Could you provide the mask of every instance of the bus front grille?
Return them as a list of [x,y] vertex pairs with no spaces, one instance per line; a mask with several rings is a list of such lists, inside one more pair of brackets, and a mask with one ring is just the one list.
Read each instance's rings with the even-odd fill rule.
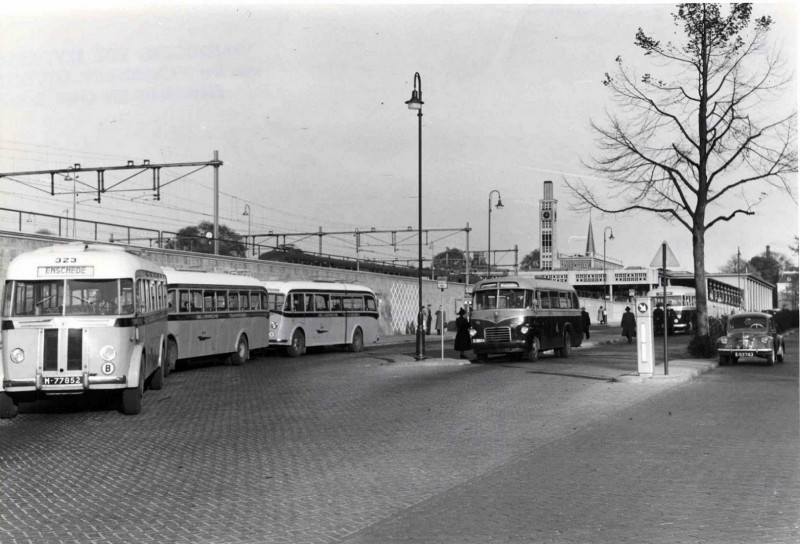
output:
[[[44,329],[44,339],[42,367],[44,371],[58,371],[58,366],[60,329]],[[78,371],[82,369],[83,337],[83,331],[79,328],[68,329],[66,337],[67,343],[67,371]]]
[[494,328],[487,328],[484,330],[484,334],[486,342],[507,342],[511,341],[511,333],[509,327],[496,327]]

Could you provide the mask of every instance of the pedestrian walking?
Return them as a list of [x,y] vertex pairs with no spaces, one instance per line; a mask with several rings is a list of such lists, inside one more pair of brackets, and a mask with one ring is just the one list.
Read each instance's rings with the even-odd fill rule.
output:
[[603,324],[605,325],[607,324],[607,320],[608,314],[607,307],[604,307],[603,310]]
[[456,320],[456,334],[454,346],[455,350],[460,352],[460,358],[466,358],[464,351],[471,349],[471,338],[469,334],[469,330],[470,326],[469,321],[465,316],[466,312],[462,307],[458,313],[458,317]]
[[581,323],[582,331],[588,341],[590,337],[590,333],[589,331],[591,323],[589,314],[583,306],[581,309]]
[[432,318],[432,311],[431,306],[432,305],[428,304],[426,310],[426,334],[429,334],[432,329],[431,330]]
[[442,335],[444,330],[446,321],[445,320],[445,314],[441,305],[436,312],[436,321],[435,326],[437,331],[437,335]]
[[625,312],[622,317],[621,323],[622,329],[622,336],[627,338],[628,343],[632,343],[632,336],[635,336],[636,332],[636,327],[635,316],[630,312],[630,307],[626,307]]
[[597,320],[599,324],[603,324],[603,306],[600,306],[598,310]]

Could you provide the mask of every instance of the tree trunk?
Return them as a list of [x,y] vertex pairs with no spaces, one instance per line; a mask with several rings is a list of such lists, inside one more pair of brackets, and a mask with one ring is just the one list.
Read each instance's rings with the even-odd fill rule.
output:
[[704,244],[705,228],[702,226],[695,226],[693,234],[693,252],[697,315],[697,337],[709,335],[706,273],[704,266],[705,259]]

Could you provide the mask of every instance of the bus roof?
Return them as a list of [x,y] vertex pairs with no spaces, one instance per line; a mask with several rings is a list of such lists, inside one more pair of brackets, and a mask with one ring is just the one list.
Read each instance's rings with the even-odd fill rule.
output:
[[498,285],[502,288],[514,288],[514,287],[526,289],[546,289],[574,291],[573,286],[568,283],[525,276],[506,276],[501,277],[485,279],[478,282],[472,287],[474,291],[487,288],[494,288]]
[[306,291],[357,292],[374,294],[373,290],[363,285],[320,280],[269,280],[260,282],[271,292],[276,292],[286,294],[291,290]]
[[6,274],[6,280],[57,278],[91,278],[98,279],[133,278],[137,270],[144,270],[155,273],[164,274],[160,266],[120,246],[75,242],[66,244],[47,246],[21,254],[10,262]]
[[263,287],[261,281],[256,278],[249,276],[213,272],[176,270],[172,268],[165,268],[164,271],[167,277],[168,287],[195,286],[236,287]]

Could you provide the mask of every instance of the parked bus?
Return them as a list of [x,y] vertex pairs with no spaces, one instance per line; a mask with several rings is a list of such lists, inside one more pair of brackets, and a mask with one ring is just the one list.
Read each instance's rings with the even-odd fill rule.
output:
[[494,354],[507,354],[530,361],[536,361],[542,351],[552,350],[561,357],[569,357],[572,347],[580,347],[582,340],[580,307],[576,292],[569,284],[529,277],[509,276],[483,280],[474,285],[470,317],[470,332],[473,350],[479,359]]
[[[691,334],[696,324],[696,295],[694,287],[669,285],[666,290],[667,318],[667,335],[679,333]],[[664,330],[663,315],[664,288],[660,288],[650,290],[646,295],[652,299],[654,311],[653,315],[654,329],[656,335],[662,335]]]
[[178,361],[203,357],[225,357],[226,362],[239,366],[249,359],[250,351],[269,347],[269,313],[266,290],[259,280],[251,277],[228,274],[191,271],[180,271],[168,268],[164,270],[167,276],[169,305],[166,373],[174,370]]
[[121,392],[121,409],[126,414],[138,414],[141,410],[141,399],[146,383],[154,390],[163,386],[163,365],[167,327],[166,278],[159,266],[120,247],[77,243],[42,248],[16,257],[8,266],[4,288],[2,316],[2,388],[0,392],[0,417],[7,418],[16,416],[18,401],[33,400],[42,395],[82,394],[88,391],[104,390]]
[[373,291],[365,286],[324,281],[263,281],[269,292],[271,316],[270,327],[270,345],[279,348],[290,357],[298,357],[304,353],[307,347],[341,345],[353,352],[360,352],[366,344],[377,342],[379,337],[377,299]]

